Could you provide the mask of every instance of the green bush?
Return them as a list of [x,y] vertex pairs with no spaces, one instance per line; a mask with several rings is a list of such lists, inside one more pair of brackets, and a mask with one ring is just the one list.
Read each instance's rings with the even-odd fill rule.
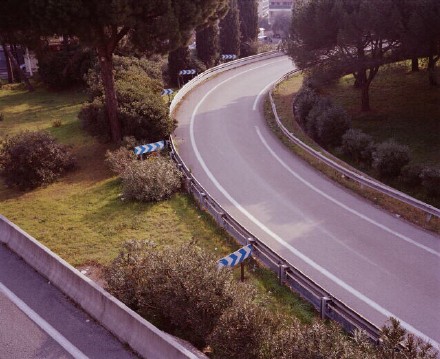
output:
[[307,116],[304,122],[304,126],[305,130],[309,137],[315,140],[318,140],[318,119],[321,115],[321,114],[332,106],[331,101],[327,98],[322,97],[318,96]]
[[[120,64],[116,66],[115,85],[118,104],[117,115],[121,122],[122,136],[133,136],[137,139],[148,142],[154,142],[165,139],[174,131],[176,124],[170,117],[168,108],[161,97],[162,83],[156,79],[149,78],[149,73],[145,71],[143,62],[137,62],[133,60],[123,60],[119,57]],[[97,69],[89,72],[87,81],[90,89],[91,101],[84,106],[79,115],[83,128],[93,135],[109,136],[110,130],[104,104],[103,90]]]
[[400,173],[402,168],[409,163],[410,159],[410,151],[408,146],[401,145],[392,140],[389,140],[378,145],[376,149],[373,153],[373,166],[378,172],[381,177],[389,177],[387,178],[397,177]]
[[133,147],[129,148],[125,147],[121,147],[114,151],[106,151],[106,161],[111,171],[116,174],[120,175],[130,166],[131,166],[134,161],[136,161],[136,156],[134,153]]
[[293,102],[293,109],[295,117],[298,123],[305,129],[305,125],[307,117],[314,106],[319,99],[319,95],[317,94],[316,90],[308,86],[302,86],[298,93],[297,93]]
[[51,135],[46,132],[41,131],[39,132],[24,132],[12,137],[8,137],[1,142],[0,147],[0,173],[4,177],[6,185],[11,186],[15,186],[22,190],[27,189],[32,189],[36,187],[54,182],[58,178],[66,172],[73,169],[75,162],[68,148],[58,143]]
[[238,292],[249,293],[247,286],[238,284],[234,279],[231,270],[218,270],[217,263],[218,258],[192,244],[187,244],[176,247],[167,247],[162,250],[157,249],[151,243],[131,241],[126,243],[123,249],[119,255],[108,268],[105,275],[108,290],[117,297],[162,328],[192,342],[201,348],[207,344],[206,340],[217,324],[220,317],[227,308],[231,307]]
[[429,195],[438,196],[440,196],[440,169],[438,168],[426,168],[421,172],[420,176],[422,180],[422,185],[427,191]]
[[358,129],[349,129],[342,137],[342,149],[343,153],[351,157],[357,162],[363,162],[370,165],[372,160],[372,154],[374,150],[374,145],[373,140],[371,136],[364,133]]
[[94,54],[91,50],[78,47],[76,47],[68,50],[54,51],[49,50],[40,52],[38,59],[38,70],[41,80],[51,88],[54,89],[63,89],[82,84],[84,84],[84,78],[88,71],[92,66],[94,62]]
[[152,156],[142,161],[135,160],[131,162],[120,175],[122,180],[123,194],[125,198],[144,202],[159,201],[170,197],[175,191],[180,190],[182,174],[176,167],[172,160],[163,156]]
[[422,181],[421,175],[423,168],[423,167],[419,165],[405,165],[401,170],[400,176],[399,177],[399,181],[403,183],[405,185],[411,187],[415,187],[420,185]]
[[239,359],[257,359],[261,357],[264,343],[276,326],[276,321],[273,314],[266,309],[257,305],[247,298],[240,300],[235,300],[233,305],[225,310],[209,339],[209,342],[212,349],[212,357],[218,359],[230,358]]
[[317,137],[317,141],[322,145],[327,148],[340,146],[342,141],[342,137],[346,131],[350,128],[350,119],[348,115],[344,109],[339,106],[331,106],[322,111],[320,115],[316,118]]

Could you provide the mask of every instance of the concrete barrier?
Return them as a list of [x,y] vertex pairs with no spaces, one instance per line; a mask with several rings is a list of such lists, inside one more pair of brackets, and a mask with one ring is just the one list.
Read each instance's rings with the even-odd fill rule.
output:
[[166,333],[161,331],[108,293],[61,258],[55,254],[17,226],[0,214],[0,242],[5,244],[25,261],[75,302],[81,306],[83,310],[100,323],[123,343],[127,343],[132,349],[144,358],[153,359],[173,359],[188,358],[192,359],[207,358],[202,353],[198,353],[195,348],[187,348],[181,344],[173,337]]

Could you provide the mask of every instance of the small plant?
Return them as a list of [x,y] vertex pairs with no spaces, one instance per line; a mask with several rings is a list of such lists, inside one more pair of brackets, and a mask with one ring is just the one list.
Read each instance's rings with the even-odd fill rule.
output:
[[136,156],[133,150],[126,147],[121,147],[114,151],[107,151],[106,156],[106,161],[111,171],[116,174],[120,175],[131,165],[136,161]]
[[155,201],[159,201],[170,197],[175,192],[180,189],[181,185],[182,174],[176,167],[172,160],[166,157],[160,156],[151,156],[147,159],[142,161],[133,161],[129,163],[120,175],[122,181],[124,197],[130,199],[146,202]]
[[423,186],[427,191],[429,195],[438,196],[440,196],[440,169],[438,168],[427,168],[423,169],[420,176],[422,180],[422,184]]
[[371,165],[372,158],[372,154],[374,147],[373,140],[371,136],[366,134],[358,129],[349,129],[342,137],[342,150],[344,154],[351,157],[357,162],[363,162]]
[[341,144],[343,135],[350,127],[350,119],[347,113],[339,106],[332,105],[324,107],[316,118],[315,127],[317,141],[326,148],[339,146]]
[[389,140],[378,145],[376,150],[373,154],[373,166],[378,172],[381,177],[389,177],[387,178],[397,177],[400,173],[402,168],[409,163],[410,159],[410,151],[408,146],[401,145],[392,140]]
[[62,123],[61,119],[57,119],[52,122],[52,127],[56,128],[61,127]]
[[402,168],[399,178],[400,182],[401,182],[407,186],[411,187],[415,187],[420,185],[422,181],[421,175],[423,168],[423,167],[419,165],[407,165]]
[[63,174],[73,168],[75,163],[74,159],[67,147],[57,143],[55,139],[49,134],[43,131],[37,132],[24,132],[12,137],[7,137],[0,145],[0,173],[5,179],[6,186],[15,186],[22,190],[27,189],[31,189],[46,184],[52,183]]

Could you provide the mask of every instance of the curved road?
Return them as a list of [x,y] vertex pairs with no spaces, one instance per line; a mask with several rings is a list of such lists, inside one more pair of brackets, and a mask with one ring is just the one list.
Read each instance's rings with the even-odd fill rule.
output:
[[266,126],[262,108],[263,99],[271,84],[292,69],[292,63],[286,56],[261,61],[225,72],[204,83],[186,97],[176,114],[179,124],[175,134],[179,154],[201,184],[236,220],[324,288],[378,326],[382,326],[390,315],[398,318],[407,329],[438,346],[440,342],[440,238],[403,221],[365,201],[358,196],[329,180],[286,149]]

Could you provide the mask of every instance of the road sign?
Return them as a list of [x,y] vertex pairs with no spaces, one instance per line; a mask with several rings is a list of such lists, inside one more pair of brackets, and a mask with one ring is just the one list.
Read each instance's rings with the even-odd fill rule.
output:
[[248,245],[243,247],[237,251],[219,260],[218,265],[220,267],[233,267],[238,264],[242,262],[251,255],[253,248],[251,244]]
[[166,89],[162,90],[162,96],[165,95],[169,95],[173,93],[173,90],[171,89]]
[[156,151],[161,150],[163,149],[165,145],[165,141],[159,141],[159,142],[138,146],[134,148],[134,153],[137,155],[141,155],[147,153]]
[[190,69],[186,70],[181,70],[179,73],[179,75],[192,75],[196,74],[196,70],[194,69]]
[[220,57],[222,57],[222,60],[233,60],[237,58],[238,57],[234,54],[224,54]]

